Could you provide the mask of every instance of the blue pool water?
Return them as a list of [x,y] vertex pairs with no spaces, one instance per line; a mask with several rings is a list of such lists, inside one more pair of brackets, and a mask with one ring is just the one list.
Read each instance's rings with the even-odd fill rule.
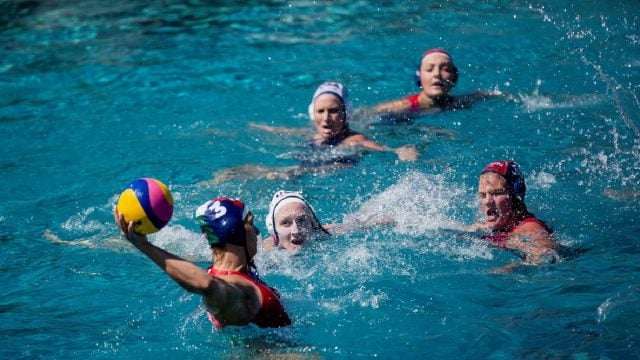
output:
[[[0,358],[262,358],[284,355],[305,358],[359,358],[624,359],[640,357],[640,141],[640,9],[635,1],[276,1],[120,1],[20,1],[0,1],[0,136],[2,140],[0,210]],[[279,253],[259,253],[256,261],[265,280],[280,290],[294,325],[277,331],[243,328],[211,329],[199,298],[183,291],[142,255],[118,237],[110,212],[118,193],[132,178],[157,177],[169,185],[175,200],[174,220],[150,240],[205,267],[210,255],[192,219],[195,207],[215,195],[240,197],[255,210],[261,230],[271,194],[279,188],[304,191],[325,223],[371,214],[386,214],[396,219],[396,226],[363,231],[316,243],[297,257]],[[254,122],[280,126],[309,127],[305,109],[316,86],[327,79],[343,81],[349,88],[355,107],[365,107],[415,91],[412,76],[419,53],[437,45],[450,50],[462,74],[454,94],[494,88],[514,94],[519,101],[490,100],[463,111],[432,114],[409,124],[364,126],[359,128],[376,141],[392,146],[415,143],[423,156],[415,163],[397,163],[391,154],[367,153],[355,167],[288,180],[238,179],[212,185],[214,172],[239,165],[290,166],[301,138],[287,138],[249,128]],[[554,228],[560,241],[578,254],[553,265],[520,268],[509,274],[494,274],[492,270],[514,260],[514,256],[470,240],[454,229],[474,221],[476,176],[483,165],[496,158],[515,158],[526,172],[530,209]],[[55,236],[69,243],[51,242]]]

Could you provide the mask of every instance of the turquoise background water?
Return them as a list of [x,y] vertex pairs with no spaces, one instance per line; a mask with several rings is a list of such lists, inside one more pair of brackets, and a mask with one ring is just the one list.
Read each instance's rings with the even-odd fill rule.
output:
[[[635,1],[396,1],[157,1],[0,1],[0,138],[2,142],[0,209],[0,358],[244,358],[287,354],[326,358],[637,358],[640,354],[639,207],[640,178],[640,9]],[[394,217],[396,226],[361,231],[314,244],[299,256],[261,252],[256,259],[264,279],[280,290],[294,325],[277,331],[246,328],[211,329],[199,297],[184,292],[153,264],[119,237],[109,212],[127,182],[142,176],[156,177],[169,185],[176,203],[173,221],[150,240],[205,267],[210,255],[192,219],[195,206],[216,195],[240,197],[256,212],[261,230],[272,193],[279,188],[304,191],[325,223],[376,213]],[[518,102],[494,100],[476,104],[471,110],[433,114],[408,124],[358,127],[373,139],[389,146],[415,143],[423,156],[416,163],[397,163],[391,154],[369,152],[354,168],[284,181],[241,179],[212,186],[213,172],[238,165],[289,166],[303,138],[278,136],[249,128],[249,122],[309,128],[305,110],[316,85],[325,80],[340,80],[349,87],[355,107],[364,107],[416,91],[412,76],[420,53],[435,45],[448,48],[462,73],[454,94],[494,88],[514,94]],[[519,268],[510,274],[495,275],[491,270],[516,259],[512,255],[474,241],[454,230],[477,216],[474,195],[478,172],[489,160],[515,158],[526,173],[530,209],[555,229],[560,242],[580,253],[555,265]],[[70,243],[51,242],[52,235]]]

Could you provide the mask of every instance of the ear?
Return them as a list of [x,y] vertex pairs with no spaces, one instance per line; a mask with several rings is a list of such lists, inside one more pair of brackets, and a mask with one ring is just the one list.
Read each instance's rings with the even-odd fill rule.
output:
[[457,67],[455,66],[453,66],[452,69],[452,74],[451,81],[455,87],[456,82],[457,83],[459,76],[459,71]]
[[419,87],[423,86],[421,84],[420,74],[420,71],[419,66],[418,68],[415,72],[414,76],[414,80],[417,86]]

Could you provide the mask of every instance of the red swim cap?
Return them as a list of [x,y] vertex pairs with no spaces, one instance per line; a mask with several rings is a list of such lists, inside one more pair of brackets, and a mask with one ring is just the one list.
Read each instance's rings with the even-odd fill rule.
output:
[[482,174],[490,172],[495,173],[504,177],[511,188],[514,196],[523,202],[526,191],[526,187],[524,178],[517,164],[513,161],[500,160],[492,162],[486,166],[481,173]]
[[452,58],[448,52],[445,49],[441,48],[433,48],[424,52],[421,58],[421,59],[433,53],[441,53],[446,55],[450,58],[452,59]]

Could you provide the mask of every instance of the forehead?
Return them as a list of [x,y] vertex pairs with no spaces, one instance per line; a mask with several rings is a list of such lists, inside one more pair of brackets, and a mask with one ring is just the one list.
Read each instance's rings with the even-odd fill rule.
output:
[[493,173],[485,173],[480,176],[479,181],[479,191],[485,191],[489,189],[505,189],[507,186],[507,182],[505,178],[500,175]]
[[316,99],[314,103],[316,106],[338,106],[342,105],[342,102],[339,97],[334,94],[330,93],[325,93],[320,95],[319,95]]
[[452,63],[451,58],[447,55],[443,53],[435,52],[437,53],[432,53],[426,56],[422,59],[421,64],[425,65],[428,64],[435,64]]
[[308,214],[308,209],[305,204],[301,202],[296,201],[294,202],[290,202],[280,206],[277,208],[275,215],[276,218],[282,218],[292,216],[299,216]]

